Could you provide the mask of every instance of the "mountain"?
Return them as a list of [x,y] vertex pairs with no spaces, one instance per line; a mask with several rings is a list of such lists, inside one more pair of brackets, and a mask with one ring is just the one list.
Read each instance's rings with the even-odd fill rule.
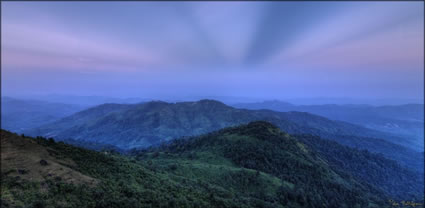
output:
[[166,172],[161,172],[154,170],[144,161],[137,161],[133,158],[119,155],[112,152],[97,152],[76,147],[60,142],[56,142],[42,138],[24,138],[10,132],[1,130],[2,141],[1,154],[2,161],[1,172],[1,188],[0,203],[1,207],[99,207],[122,208],[145,207],[256,207],[254,203],[261,203],[262,201],[247,195],[240,195],[229,188],[220,187],[206,181],[202,182],[188,178],[183,181]]
[[296,111],[303,112],[307,112],[335,120],[344,121],[363,126],[364,127],[377,130],[395,135],[398,137],[409,138],[409,140],[403,140],[393,139],[391,142],[403,145],[412,148],[416,148],[419,150],[424,148],[424,104],[414,104],[378,106],[364,105],[335,105],[331,104],[323,105],[294,105],[282,101],[274,100],[272,101],[268,101],[253,103],[244,103],[234,104],[233,107],[255,110],[266,109],[283,112]]
[[[104,143],[108,143],[123,148],[128,148],[146,147],[176,138],[184,136],[190,136],[206,133],[226,127],[240,124],[248,122],[252,120],[256,120],[261,117],[249,111],[235,109],[213,100],[202,100],[197,102],[188,102],[168,103],[160,101],[155,101],[139,104],[124,105],[122,104],[105,104],[82,111],[70,116],[24,133],[36,136],[54,137],[60,139],[66,139],[71,138],[76,140],[83,139]],[[287,126],[294,125],[288,122]]]
[[[241,126],[226,128],[209,134],[187,139],[175,140],[168,144],[152,148],[137,155],[144,160],[151,159],[160,166],[174,163],[187,167],[175,173],[182,176],[189,174],[197,175],[192,164],[204,163],[227,164],[263,172],[284,180],[284,184],[293,184],[299,189],[304,190],[303,195],[308,201],[313,199],[313,204],[321,204],[314,200],[315,195],[307,190],[317,190],[316,194],[323,196],[332,187],[339,189],[338,193],[345,193],[344,187],[337,186],[350,184],[350,190],[365,188],[368,192],[375,191],[393,199],[401,200],[409,198],[414,199],[422,199],[424,185],[423,174],[419,174],[402,167],[394,161],[385,158],[379,155],[365,151],[356,150],[316,136],[306,135],[292,136],[281,131],[275,126],[267,122],[257,121]],[[185,158],[191,162],[179,164],[181,158]],[[339,200],[347,202],[354,199],[343,198]],[[321,184],[326,188],[320,191]],[[212,174],[204,177],[214,178]],[[342,182],[334,185],[335,181]],[[216,172],[211,169],[211,173]],[[353,201],[348,204],[353,205]]]
[[291,103],[298,105],[325,105],[330,104],[345,105],[349,105],[353,104],[358,105],[362,105],[364,104],[376,106],[389,105],[402,105],[408,103],[415,103],[424,104],[424,99],[410,98],[364,98],[330,97],[312,97],[310,98],[285,98],[284,100]]
[[321,157],[325,159],[330,166],[341,173],[345,173],[350,175],[357,179],[373,186],[378,189],[380,189],[387,195],[397,199],[413,197],[419,193],[423,193],[424,176],[423,174],[407,168],[400,166],[396,161],[388,159],[379,154],[372,153],[366,150],[360,150],[341,145],[336,142],[320,138],[320,137],[309,135],[294,135],[294,137],[311,149],[315,150]]
[[83,106],[49,102],[42,101],[36,100],[25,100],[17,99],[9,97],[1,97],[1,128],[16,132],[21,132],[25,130],[37,127],[44,124],[52,122],[58,119],[63,117],[68,116],[84,109]]
[[[268,122],[253,122],[246,125],[223,129],[209,134],[173,141],[169,144],[141,151],[135,151],[129,157],[111,152],[97,152],[42,138],[22,138],[10,132],[2,131],[2,159],[9,152],[10,148],[4,148],[3,142],[10,143],[19,139],[20,143],[15,150],[30,144],[38,148],[25,148],[27,154],[38,154],[38,152],[50,152],[40,158],[47,162],[44,166],[36,158],[29,166],[21,164],[22,159],[14,157],[8,157],[9,164],[15,165],[2,170],[1,185],[1,206],[18,207],[24,205],[34,207],[215,207],[332,207],[390,207],[388,199],[405,200],[405,197],[420,202],[422,189],[418,190],[421,182],[404,169],[394,169],[387,174],[395,174],[393,183],[389,183],[389,189],[402,187],[405,192],[401,195],[385,191],[388,187],[377,187],[351,172],[364,170],[367,177],[370,173],[381,181],[386,179],[383,171],[397,166],[392,161],[381,158],[377,155],[354,150],[335,149],[353,157],[363,156],[369,159],[365,165],[363,159],[354,164],[361,167],[340,171],[330,159],[328,155],[324,157],[297,137],[290,136]],[[67,168],[74,172],[88,177],[95,181],[91,184],[70,183],[70,179],[64,180],[61,176],[57,177],[54,169],[51,176],[47,175],[41,181],[26,177],[26,174],[49,168],[55,160],[67,161]],[[25,171],[13,172],[19,167],[26,167]],[[76,173],[72,177],[78,178]]]
[[144,102],[150,100],[150,99],[138,97],[133,97],[123,98],[103,96],[94,96],[96,95],[87,96],[67,94],[44,94],[42,95],[30,95],[20,96],[19,99],[23,99],[38,100],[46,102],[60,103],[64,103],[74,105],[78,105],[83,106],[90,107],[106,103],[110,103],[127,104]]
[[256,120],[267,120],[277,125],[284,130],[290,133],[310,133],[323,136],[346,135],[381,138],[387,139],[391,135],[358,126],[343,122],[333,121],[326,118],[303,112],[277,112],[265,110],[247,110],[234,108],[213,100],[202,100],[197,102],[186,102],[168,103],[160,101],[155,101],[138,104],[103,104],[77,113],[54,122],[24,133],[37,136],[55,137],[61,139],[89,139],[95,141],[113,144],[123,148],[145,147],[175,138],[196,135]]
[[283,130],[292,134],[310,134],[337,141],[342,144],[383,154],[387,157],[398,161],[404,165],[423,172],[423,161],[419,152],[377,138],[394,139],[384,133],[343,122],[335,121],[311,114],[302,112],[276,112],[268,110],[253,110],[237,109],[213,100],[202,100],[197,102],[188,102],[168,103],[160,101],[156,101],[139,104],[105,104],[82,111],[49,124],[24,132],[26,134],[34,136],[52,137],[62,140],[69,139],[80,140],[113,145],[123,149],[143,148],[169,141],[175,138],[198,135],[214,131],[223,128],[248,123],[252,121],[261,120],[269,121]]

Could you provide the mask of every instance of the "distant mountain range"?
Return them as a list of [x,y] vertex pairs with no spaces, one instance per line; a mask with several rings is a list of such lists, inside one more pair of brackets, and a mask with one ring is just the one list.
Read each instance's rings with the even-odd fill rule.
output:
[[46,102],[57,103],[63,103],[88,107],[90,107],[106,103],[116,103],[121,104],[138,103],[151,100],[152,99],[140,98],[136,97],[122,98],[103,96],[94,96],[96,95],[88,96],[75,95],[59,94],[49,94],[47,95],[38,95],[22,96],[14,97],[15,99],[24,100],[37,100]]
[[[261,121],[239,126],[226,128],[199,136],[170,141],[169,143],[143,150],[135,150],[127,156],[105,151],[97,152],[75,147],[64,143],[42,138],[24,138],[7,131],[1,131],[2,187],[1,206],[10,207],[28,206],[33,207],[59,207],[65,205],[69,207],[251,207],[279,208],[288,207],[391,207],[389,199],[399,201],[408,199],[423,204],[423,175],[402,167],[395,162],[373,153],[352,149],[312,135],[302,135],[292,136],[282,131],[271,123]],[[210,101],[202,101],[214,106],[220,104]]]
[[48,102],[36,100],[24,100],[7,97],[1,97],[1,128],[9,130],[15,132],[21,132],[28,129],[34,128],[41,125],[52,122],[64,117],[85,109],[84,106],[60,103]]
[[[287,98],[279,99],[298,105],[326,105],[330,104],[345,105],[353,105],[351,104],[360,105],[365,105],[363,104],[375,106],[392,105],[403,105],[409,103],[424,104],[424,99],[416,98],[360,98],[338,97],[313,97],[309,98]],[[249,103],[244,101],[238,103]],[[271,100],[269,99],[261,99],[264,100]],[[253,101],[256,102],[262,102],[260,101]]]
[[[105,104],[82,111],[56,121],[24,132],[29,135],[36,136],[52,137],[56,139],[64,140],[69,139],[113,145],[123,149],[142,148],[160,144],[181,137],[199,135],[227,127],[248,123],[252,121],[262,120],[271,122],[282,130],[292,134],[310,134],[337,141],[342,144],[383,154],[387,157],[395,160],[408,167],[423,171],[423,154],[408,148],[394,144],[390,141],[396,140],[400,142],[403,138],[344,122],[331,120],[308,113],[298,112],[278,112],[267,110],[253,110],[237,109],[213,100],[203,100],[196,102],[187,102],[169,103],[158,101],[136,104]],[[409,140],[403,140],[402,144],[409,144]]]
[[255,110],[266,109],[283,112],[296,111],[303,112],[307,112],[325,117],[330,119],[344,121],[363,126],[372,129],[390,133],[401,137],[410,138],[410,145],[403,142],[403,140],[392,140],[392,142],[411,147],[420,149],[424,148],[424,104],[414,104],[378,106],[362,105],[293,105],[289,103],[281,101],[274,100],[255,103],[246,103],[234,104],[233,107]]
[[247,110],[234,108],[213,100],[203,100],[196,102],[188,102],[168,103],[160,101],[155,101],[138,104],[105,104],[90,108],[32,130],[24,132],[33,135],[38,135],[63,139],[85,139],[112,144],[124,148],[146,147],[180,137],[203,134],[226,127],[233,126],[257,120],[266,120],[274,123],[289,133],[311,133],[317,135],[328,136],[332,135],[384,138],[392,137],[391,135],[381,132],[343,122],[335,121],[311,114],[302,112],[278,112],[266,110]]
[[[325,117],[334,120],[344,121],[382,132],[386,132],[385,137],[381,134],[377,137],[385,139],[389,137],[389,141],[421,151],[424,146],[423,138],[424,132],[424,127],[423,116],[424,108],[423,104],[414,104],[395,106],[378,106],[380,107],[365,105],[303,105],[299,106],[280,101],[267,101],[258,103],[248,103],[234,104],[233,107],[257,110],[260,109],[267,109],[275,111],[287,112],[292,111],[307,112]],[[121,104],[130,103],[141,103],[139,99],[114,99],[105,97],[87,96],[75,96],[71,99],[63,96],[50,96],[49,98],[59,102],[49,102],[37,100],[24,100],[7,97],[2,97],[2,128],[20,133],[26,130],[40,126],[54,121],[82,110],[99,103],[103,104],[104,102]],[[68,104],[73,103],[85,103],[84,105]],[[371,136],[376,137],[376,135]]]

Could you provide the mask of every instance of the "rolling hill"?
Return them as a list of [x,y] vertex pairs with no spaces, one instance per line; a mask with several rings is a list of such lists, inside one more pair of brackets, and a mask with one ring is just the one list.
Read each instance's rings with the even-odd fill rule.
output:
[[48,102],[36,100],[27,100],[17,99],[9,97],[1,97],[1,125],[2,129],[6,129],[15,132],[22,132],[28,129],[34,128],[39,126],[45,124],[52,122],[58,119],[63,117],[68,116],[84,109],[84,107],[79,105],[73,105],[69,104]]
[[269,121],[283,130],[292,134],[310,134],[337,141],[342,144],[383,154],[389,158],[397,160],[404,165],[423,172],[423,160],[420,153],[410,149],[385,141],[395,138],[384,133],[344,122],[330,120],[326,118],[303,112],[276,112],[268,110],[253,110],[237,109],[226,105],[220,102],[211,100],[202,100],[197,102],[189,102],[169,103],[158,101],[136,104],[105,104],[82,111],[49,124],[24,132],[26,134],[33,136],[53,137],[62,140],[69,139],[87,141],[113,145],[123,149],[143,148],[169,141],[175,138],[198,135],[214,131],[223,128],[248,123],[252,121],[261,120]]
[[283,112],[295,111],[311,113],[335,120],[345,121],[368,128],[390,133],[399,137],[409,138],[409,140],[404,140],[392,139],[391,142],[406,146],[410,148],[424,149],[424,104],[418,104],[392,105],[382,106],[360,105],[334,105],[330,104],[324,105],[293,105],[286,102],[274,100],[275,101],[266,101],[254,103],[245,103],[233,104],[234,107],[254,110],[265,109]]
[[[23,151],[30,155],[40,155],[39,152],[52,153],[40,156],[49,165],[41,165],[39,161],[33,161],[33,166],[27,166],[26,172],[17,172],[9,171],[21,166],[24,160],[14,157],[10,158],[8,168],[2,168],[1,199],[2,207],[16,207],[23,205],[43,207],[217,207],[383,207],[390,207],[387,199],[401,200],[407,197],[411,200],[423,200],[416,195],[421,194],[420,183],[411,172],[403,169],[395,169],[387,174],[394,174],[395,180],[387,187],[378,186],[385,178],[384,171],[397,165],[392,161],[373,154],[346,148],[342,146],[335,146],[335,151],[355,158],[361,156],[356,168],[347,168],[340,170],[340,165],[331,159],[339,156],[332,157],[328,154],[318,151],[299,138],[280,131],[276,126],[266,122],[253,122],[246,125],[228,128],[203,135],[179,140],[143,151],[134,151],[129,157],[111,152],[97,152],[42,138],[23,138],[10,132],[2,131],[2,137],[6,143],[19,142],[14,148],[2,148],[2,157],[10,152]],[[63,166],[75,173],[69,176],[76,181],[81,175],[96,181],[92,184],[71,183],[60,177],[45,177],[40,181],[25,175],[49,168],[54,161],[66,161]],[[360,174],[360,170],[364,170],[367,176],[378,178],[378,183],[372,184]],[[403,187],[403,196],[385,190]],[[50,174],[56,174],[60,169],[49,169]],[[368,157],[368,162],[364,163],[363,157]],[[35,147],[25,148],[29,145]]]
[[[281,131],[275,126],[267,122],[258,121],[244,125],[223,129],[209,134],[187,139],[175,140],[168,144],[152,148],[137,155],[144,160],[149,158],[160,165],[177,163],[182,166],[189,166],[182,170],[175,173],[184,175],[188,172],[197,176],[193,163],[213,163],[217,165],[226,164],[231,164],[241,167],[255,170],[270,174],[296,186],[306,192],[310,189],[319,189],[316,183],[325,184],[328,179],[333,182],[347,180],[344,184],[349,184],[353,179],[360,184],[352,184],[350,190],[362,187],[370,191],[374,190],[378,193],[384,193],[385,196],[400,200],[408,198],[415,199],[422,199],[424,184],[423,175],[402,167],[394,161],[364,150],[356,150],[316,136],[306,135],[292,136]],[[180,164],[181,158],[185,158],[192,162]],[[314,198],[314,193],[311,197],[307,192],[304,196]],[[214,177],[214,174],[202,177]],[[334,187],[328,184],[324,187]]]
[[343,122],[334,121],[326,118],[303,112],[277,112],[265,110],[252,110],[236,109],[214,100],[203,100],[196,102],[186,102],[170,103],[155,101],[139,104],[105,104],[94,107],[26,132],[32,135],[49,136],[61,139],[71,138],[76,139],[83,138],[113,144],[124,148],[145,147],[179,137],[196,135],[256,120],[268,120],[290,133],[311,133],[323,136],[336,135],[346,135],[387,139],[392,136],[388,134]]
[[[183,183],[167,174],[151,170],[142,163],[132,158],[119,155],[109,152],[98,152],[75,147],[61,142],[57,143],[43,138],[24,138],[10,132],[1,130],[2,144],[1,155],[2,159],[0,207],[109,207],[114,208],[147,207],[210,207],[214,204],[225,203],[227,207],[256,207],[243,200],[249,197],[234,200],[231,196],[231,192],[222,188],[214,186],[206,188],[200,185],[195,180],[189,180]],[[215,191],[217,197],[213,198],[209,197],[211,189]],[[38,159],[43,159],[46,163],[40,163]],[[88,182],[94,180],[93,184]]]

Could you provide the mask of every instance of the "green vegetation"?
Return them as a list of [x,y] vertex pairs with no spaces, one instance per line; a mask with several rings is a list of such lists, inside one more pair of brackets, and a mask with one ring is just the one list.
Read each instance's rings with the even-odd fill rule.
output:
[[[318,152],[306,141],[282,132],[276,127],[267,122],[253,122],[247,125],[224,129],[196,137],[177,140],[165,145],[144,150],[134,151],[128,156],[109,151],[96,152],[39,137],[34,139],[25,138],[25,142],[36,141],[37,148],[44,148],[55,161],[70,161],[63,166],[78,172],[82,176],[96,179],[96,183],[89,185],[85,183],[73,183],[60,177],[46,177],[42,180],[36,181],[26,178],[24,174],[13,173],[9,170],[2,170],[1,185],[1,207],[176,207],[296,207],[336,207],[389,207],[387,200],[391,197],[376,184],[370,185],[368,181],[353,173],[355,168],[363,168],[360,161],[355,167],[342,170],[320,148]],[[2,157],[8,150],[3,148],[4,138],[12,138],[18,136],[2,130]],[[48,164],[41,165],[40,160],[35,161],[40,169],[51,167],[53,159],[43,158]],[[373,160],[376,155],[369,153]],[[34,170],[29,169],[29,174]]]
[[247,103],[233,104],[234,107],[254,110],[265,109],[282,112],[296,111],[301,112],[306,112],[325,117],[334,120],[343,121],[362,126],[367,128],[389,133],[398,137],[409,138],[407,139],[395,139],[391,137],[384,137],[380,136],[379,138],[386,139],[390,142],[411,148],[417,151],[423,151],[424,147],[424,104],[415,104],[393,105],[380,106],[364,105],[337,105],[333,104],[313,105],[294,105],[286,102],[275,100],[267,101],[253,103]]
[[341,145],[333,141],[326,140],[316,136],[310,135],[296,135],[295,138],[307,145],[310,148],[315,150],[321,157],[325,159],[332,169],[337,171],[341,175],[350,175],[366,186],[370,186],[376,189],[382,190],[386,195],[391,197],[392,199],[401,201],[403,200],[424,201],[424,177],[423,172],[419,172],[407,169],[401,166],[396,162],[388,159],[379,154],[375,154],[365,150],[360,150]]
[[[64,182],[59,178],[49,179],[39,182],[23,179],[19,176],[15,177],[7,176],[11,173],[2,171],[1,198],[2,207],[121,207],[203,207],[210,206],[233,207],[248,207],[251,202],[249,198],[237,197],[229,191],[221,187],[191,179],[183,180],[163,171],[157,170],[147,163],[134,160],[135,159],[108,152],[97,152],[71,146],[60,142],[56,143],[42,138],[36,138],[37,142],[44,147],[55,150],[57,158],[70,158],[77,164],[71,168],[99,180],[99,183],[93,186],[81,185],[76,185]],[[8,137],[11,133],[2,133],[4,137]]]
[[[219,185],[224,184],[228,186],[232,184],[243,184],[246,180],[257,192],[251,197],[257,197],[262,200],[271,200],[283,206],[296,207],[351,207],[356,206],[363,207],[384,206],[384,195],[378,190],[370,189],[349,177],[339,175],[334,171],[319,157],[310,149],[287,134],[281,132],[277,127],[265,122],[253,122],[247,125],[234,128],[228,128],[202,136],[185,140],[176,140],[169,144],[136,154],[140,160],[148,160],[162,170],[166,170],[168,164],[176,164],[185,171],[179,172],[175,170],[174,174],[184,177],[188,174],[192,177],[197,177],[199,168],[184,168],[193,164],[204,164],[208,167],[209,161],[215,164],[227,164],[223,167],[217,168],[209,164],[211,176],[207,175],[204,180],[208,180]],[[214,179],[214,176],[230,171],[235,168],[241,169],[247,172],[251,171],[251,175],[247,174],[238,177],[237,182],[229,182],[233,177],[228,178],[222,177]],[[273,185],[264,186],[256,181],[254,175],[268,177]],[[249,187],[239,187],[239,191],[250,193]],[[187,158],[191,163],[180,163],[181,158]],[[216,162],[219,157],[224,162]]]
[[[197,102],[187,102],[169,103],[158,101],[136,104],[104,104],[80,112],[50,124],[25,132],[27,134],[34,136],[54,137],[60,140],[74,139],[74,141],[93,142],[113,145],[123,149],[144,148],[184,136],[192,136],[201,135],[227,127],[240,125],[259,120],[267,121],[275,125],[283,131],[292,134],[311,134],[336,141],[341,144],[384,154],[387,158],[395,160],[402,165],[419,171],[423,170],[423,156],[417,152],[399,145],[376,138],[383,138],[387,140],[401,140],[388,134],[343,122],[334,121],[308,113],[296,112],[277,112],[266,110],[256,110],[236,109],[214,100],[202,100]],[[100,145],[89,144],[87,145],[81,144],[81,146],[97,149]]]

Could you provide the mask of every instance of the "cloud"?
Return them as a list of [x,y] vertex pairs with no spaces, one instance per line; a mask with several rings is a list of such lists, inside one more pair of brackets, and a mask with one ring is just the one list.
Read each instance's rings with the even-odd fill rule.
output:
[[[18,85],[22,89],[26,88],[30,91],[41,83],[68,83],[60,88],[72,91],[70,82],[86,83],[80,87],[109,93],[112,89],[117,90],[137,92],[141,89],[149,94],[164,93],[174,94],[173,90],[178,89],[180,93],[201,92],[219,94],[224,91],[239,95],[293,93],[321,92],[325,95],[331,94],[338,88],[338,93],[365,94],[364,88],[356,90],[366,76],[369,84],[374,86],[376,92],[390,91],[376,83],[385,82],[387,87],[394,81],[414,84],[403,86],[406,93],[422,91],[414,85],[423,84],[422,76],[423,62],[423,2],[42,2],[7,2],[2,5],[2,60],[3,80],[10,89]],[[37,80],[34,85],[25,84],[36,76]],[[46,84],[42,91],[51,86]]]
[[[423,10],[416,3],[394,2],[383,3],[381,2],[370,2],[366,3],[352,2],[350,7],[346,7],[342,8],[336,12],[328,19],[312,26],[303,34],[300,34],[299,38],[293,41],[292,47],[283,48],[270,59],[271,62],[278,60],[282,62],[287,62],[294,58],[302,59],[311,56],[316,56],[317,53],[323,54],[323,52],[333,48],[342,48],[346,45],[350,45],[381,35],[388,42],[384,43],[379,40],[373,40],[388,45],[388,49],[394,44],[401,46],[412,43],[410,40],[401,38],[394,36],[393,30],[404,26],[405,33],[409,33],[419,31],[423,24]],[[383,59],[379,56],[385,56],[386,53],[375,53],[372,57],[376,59]],[[399,54],[397,49],[393,47],[391,52],[405,57],[405,54]],[[371,47],[362,47],[366,50]],[[348,53],[339,53],[343,55]],[[415,56],[413,53],[408,54]],[[373,42],[368,43],[373,45]],[[369,51],[364,51],[365,54]],[[393,39],[386,37],[393,37]],[[352,60],[350,63],[356,61]]]
[[53,28],[43,27],[35,24],[21,23],[2,23],[2,49],[4,66],[28,66],[66,68],[108,68],[120,66],[138,67],[141,68],[158,63],[160,59],[152,53],[146,50],[142,50],[115,44],[111,41],[101,41],[106,37],[92,37],[74,33],[65,33],[58,31]]
[[254,37],[250,43],[245,60],[246,64],[249,65],[262,63],[266,61],[277,52],[291,46],[294,40],[303,33],[310,27],[319,22],[324,18],[331,14],[333,9],[340,5],[335,3],[325,2],[269,2],[264,5],[262,17],[257,28],[254,32]]
[[192,3],[190,8],[192,13],[192,17],[197,23],[200,28],[208,35],[209,43],[214,45],[216,50],[224,60],[225,63],[233,65],[238,65],[242,64],[249,43],[253,37],[253,34],[258,24],[262,9],[264,3],[260,2],[198,2],[196,3]]

